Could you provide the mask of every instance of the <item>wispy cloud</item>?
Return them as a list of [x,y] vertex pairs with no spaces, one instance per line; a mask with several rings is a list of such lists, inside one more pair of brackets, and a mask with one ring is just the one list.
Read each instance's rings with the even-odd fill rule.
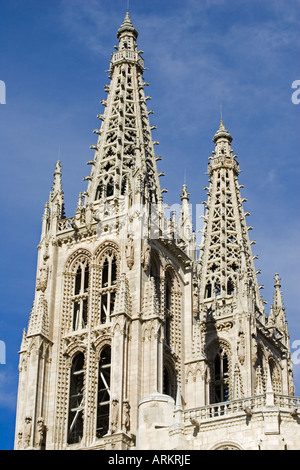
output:
[[2,365],[0,368],[0,408],[12,410],[15,410],[16,404],[16,380],[17,382],[16,374],[11,371],[9,365]]

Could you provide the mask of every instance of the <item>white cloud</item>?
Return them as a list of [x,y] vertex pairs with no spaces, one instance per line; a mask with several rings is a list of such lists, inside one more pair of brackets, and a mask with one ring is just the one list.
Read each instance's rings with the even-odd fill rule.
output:
[[11,370],[8,365],[1,365],[0,374],[0,408],[4,408],[14,410],[16,406],[16,375]]

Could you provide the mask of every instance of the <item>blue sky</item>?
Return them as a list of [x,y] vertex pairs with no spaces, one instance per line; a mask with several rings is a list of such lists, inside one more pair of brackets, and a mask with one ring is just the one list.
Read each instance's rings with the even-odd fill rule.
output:
[[[292,103],[292,82],[300,79],[299,0],[130,0],[131,21],[139,32],[138,44],[145,52],[145,81],[151,83],[146,93],[153,97],[148,106],[156,112],[150,122],[158,128],[153,133],[154,139],[161,142],[156,154],[164,156],[158,170],[166,173],[161,184],[169,189],[164,201],[169,204],[177,204],[185,175],[193,206],[206,198],[202,187],[207,186],[207,163],[213,149],[212,138],[219,125],[221,102],[225,125],[232,135],[234,152],[238,154],[241,170],[240,183],[246,185],[241,194],[248,199],[244,209],[252,213],[247,222],[254,228],[250,235],[257,242],[252,251],[260,256],[255,266],[262,271],[258,281],[266,287],[261,293],[268,303],[266,307],[268,313],[273,294],[273,276],[277,271],[282,279],[282,287],[292,343],[300,339],[299,274],[299,249],[300,157],[299,118],[300,106]],[[48,200],[56,160],[61,159],[67,216],[74,215],[79,193],[87,187],[82,178],[90,173],[85,162],[94,157],[89,147],[96,142],[92,131],[100,124],[95,116],[103,110],[99,100],[106,98],[103,86],[109,83],[107,71],[113,46],[117,44],[116,33],[125,16],[127,0],[0,0],[0,79],[6,83],[6,104],[0,106],[1,202],[1,271],[0,340],[6,343],[6,364],[0,364],[0,449],[12,449],[13,442],[18,373],[18,353],[23,329],[27,324],[34,296],[36,261],[44,203]],[[294,364],[296,395],[300,396],[300,364]]]

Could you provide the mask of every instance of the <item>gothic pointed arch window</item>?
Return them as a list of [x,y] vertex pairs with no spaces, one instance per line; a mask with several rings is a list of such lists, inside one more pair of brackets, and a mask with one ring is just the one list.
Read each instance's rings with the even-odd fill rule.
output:
[[101,180],[98,185],[96,190],[95,201],[97,201],[101,199],[103,195],[103,184]]
[[68,435],[67,440],[68,444],[72,444],[80,442],[82,438],[83,434],[83,411],[84,389],[84,354],[80,352],[73,357],[70,375],[69,400],[68,427]]
[[73,310],[72,328],[75,332],[77,330],[86,328],[88,320],[88,308],[89,286],[89,265],[87,259],[83,259],[78,263],[75,275],[74,289],[72,298]]
[[108,433],[109,429],[110,407],[110,392],[111,370],[111,350],[110,346],[105,346],[101,353],[99,362],[98,375],[97,407],[96,437],[101,438]]
[[107,184],[106,191],[106,196],[109,197],[113,196],[114,194],[114,181],[112,177],[111,177],[108,182]]
[[116,253],[112,250],[105,253],[102,262],[100,290],[100,323],[103,324],[109,322],[114,309],[115,300],[117,287],[117,276],[118,272],[117,259]]
[[210,281],[208,281],[205,288],[205,292],[204,296],[205,300],[207,298],[211,298],[212,294],[212,285]]
[[165,342],[170,348],[171,344],[171,338],[172,316],[172,298],[173,280],[171,275],[168,271],[166,274],[165,281]]
[[234,288],[234,280],[230,277],[229,279],[228,277],[227,286],[227,295],[231,295],[233,294],[235,289]]
[[221,294],[221,287],[220,280],[217,278],[215,282],[215,293],[216,297],[219,297]]
[[163,394],[165,394],[170,396],[176,400],[177,381],[175,369],[169,362],[166,362],[163,368]]
[[221,347],[215,354],[213,358],[213,362],[212,389],[212,403],[224,402],[229,400],[229,360],[227,351]]

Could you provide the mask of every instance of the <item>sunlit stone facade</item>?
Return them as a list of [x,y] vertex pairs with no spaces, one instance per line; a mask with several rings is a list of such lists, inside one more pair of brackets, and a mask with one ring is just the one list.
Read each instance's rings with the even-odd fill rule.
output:
[[97,136],[93,160],[87,162],[90,167],[86,192],[79,195],[77,210],[72,218],[65,218],[60,161],[56,165],[52,189],[44,211],[38,255],[35,299],[27,328],[24,332],[20,352],[20,371],[15,444],[15,449],[97,449],[101,450],[166,449],[202,450],[209,449],[298,449],[300,441],[300,398],[295,398],[288,330],[278,274],[274,278],[274,301],[267,316],[257,280],[246,217],[238,179],[240,168],[232,149],[232,137],[222,121],[213,139],[214,149],[209,161],[207,194],[201,247],[196,245],[187,186],[183,186],[180,195],[180,213],[166,216],[157,164],[156,147],[159,143],[153,140],[147,103],[150,98],[145,92],[143,53],[137,47],[137,34],[128,13],[117,34],[119,44],[110,61],[110,83],[104,87],[107,96],[101,101],[105,111],[98,116],[102,124],[94,132]]

